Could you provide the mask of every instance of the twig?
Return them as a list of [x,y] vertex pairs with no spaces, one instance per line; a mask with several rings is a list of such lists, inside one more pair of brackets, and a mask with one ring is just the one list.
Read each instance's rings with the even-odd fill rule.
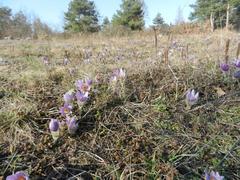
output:
[[16,156],[17,152],[15,152],[12,157],[10,161],[4,171],[3,174],[5,173],[12,162],[13,160]]
[[218,167],[222,165],[227,158],[238,145],[240,145],[240,139],[238,139],[233,145],[226,155],[225,155],[218,165],[215,167]]
[[178,95],[178,84],[179,80],[176,75],[174,71],[172,69],[170,65],[168,63],[168,67],[173,75],[175,80],[176,88],[176,94],[175,98],[177,101]]
[[93,153],[86,151],[79,150],[81,151],[79,152],[86,153],[86,154],[91,156],[100,163],[106,164],[106,161],[104,159],[97,155]]

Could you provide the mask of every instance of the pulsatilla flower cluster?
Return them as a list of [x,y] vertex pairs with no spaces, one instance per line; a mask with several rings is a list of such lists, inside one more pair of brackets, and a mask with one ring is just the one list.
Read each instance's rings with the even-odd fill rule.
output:
[[124,79],[126,75],[126,73],[124,69],[123,68],[119,68],[119,69],[114,70],[111,77],[112,80]]
[[211,171],[210,173],[206,171],[205,172],[205,180],[223,180],[224,178],[224,176],[219,176],[221,175],[217,172]]
[[48,56],[44,56],[43,55],[42,60],[45,65],[49,65],[50,62]]
[[71,109],[72,111],[72,106],[70,104],[64,103],[64,106],[60,107],[60,111],[61,115],[65,117],[66,116],[69,114],[73,113],[72,112]]
[[66,92],[63,96],[64,102],[68,104],[70,104],[75,100],[75,96],[74,91],[70,91]]
[[78,128],[78,122],[77,122],[75,117],[67,117],[66,119],[66,123],[68,127],[68,130],[70,134],[75,134]]
[[235,59],[233,62],[231,67],[230,66],[231,65],[229,65],[225,63],[220,64],[220,69],[225,73],[229,71],[232,66],[234,68],[235,68],[234,72],[233,72],[232,76],[237,79],[240,79],[240,69],[239,71],[240,65],[240,59]]
[[84,103],[88,100],[89,96],[89,92],[86,92],[84,93],[80,91],[77,91],[76,95],[77,103],[80,105]]
[[237,69],[238,70],[234,72],[233,77],[237,79],[240,79],[240,69],[239,71],[240,65],[240,59],[236,59],[234,62],[234,64]]
[[15,173],[15,174],[7,176],[6,179],[7,180],[29,180],[29,176],[24,172],[20,171],[18,172]]
[[89,93],[91,89],[92,83],[93,83],[92,80],[88,79],[83,80],[85,81],[81,80],[76,81],[77,92],[76,93],[76,97],[78,105],[80,106],[87,101],[89,97]]
[[195,92],[194,88],[193,90],[188,90],[186,96],[186,101],[188,108],[192,108],[190,107],[192,106],[197,103],[197,102],[199,98],[199,92]]
[[124,90],[125,86],[124,88],[126,74],[125,70],[121,68],[114,70],[110,78],[110,86],[114,93],[115,93],[121,96],[122,95],[124,94]]
[[81,80],[77,80],[76,82],[76,86],[79,91],[83,93],[88,92],[91,90],[92,80],[88,79],[83,80],[85,81]]
[[240,59],[235,59],[233,62],[233,64],[236,66],[234,67],[240,68]]
[[89,98],[89,96],[91,89],[92,84],[92,80],[88,79],[84,79],[86,80],[77,80],[75,86],[76,84],[76,88],[75,90],[71,90],[65,93],[63,96],[64,105],[60,108],[59,112],[61,116],[65,118],[65,122],[60,122],[59,120],[55,119],[51,119],[50,123],[49,124],[49,128],[52,136],[55,141],[59,138],[60,134],[61,127],[64,125],[67,125],[68,132],[71,134],[75,134],[78,128],[79,124],[76,117],[73,112],[74,106],[76,109],[76,105],[81,109],[84,104],[86,103]]
[[71,114],[72,112],[73,107],[72,105],[75,99],[75,94],[73,90],[71,91],[66,92],[63,96],[64,104],[62,107],[61,106],[59,111],[61,115],[65,117]]

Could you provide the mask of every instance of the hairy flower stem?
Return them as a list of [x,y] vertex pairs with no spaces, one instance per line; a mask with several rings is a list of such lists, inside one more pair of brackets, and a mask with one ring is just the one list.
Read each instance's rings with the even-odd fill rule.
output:
[[59,130],[57,131],[52,131],[51,134],[54,141],[55,142],[56,142],[60,135],[60,131]]

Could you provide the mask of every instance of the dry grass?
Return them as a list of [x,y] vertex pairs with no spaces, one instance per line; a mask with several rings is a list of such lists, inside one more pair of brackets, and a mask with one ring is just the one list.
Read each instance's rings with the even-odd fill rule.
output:
[[[239,149],[240,109],[240,83],[231,77],[224,77],[219,68],[219,62],[224,60],[225,40],[230,39],[229,60],[235,58],[237,48],[240,37],[237,33],[220,31],[213,34],[202,34],[174,35],[171,40],[166,36],[159,36],[158,49],[157,55],[154,45],[154,38],[153,33],[140,33],[125,37],[108,38],[98,35],[91,37],[80,37],[66,40],[56,39],[49,41],[18,41],[0,42],[0,53],[4,62],[0,66],[0,122],[0,168],[1,172],[0,177],[8,175],[13,171],[26,170],[32,179],[132,179],[201,179],[206,168],[217,170],[228,179],[240,179],[240,153]],[[100,94],[92,94],[90,99],[81,112],[77,111],[80,124],[79,130],[74,137],[65,132],[57,142],[53,143],[48,128],[49,118],[56,118],[63,119],[57,111],[62,104],[62,95],[70,89],[74,88],[75,80],[87,77],[93,78],[99,73],[103,78],[103,84],[96,86]],[[110,91],[108,87],[108,78],[113,68],[125,67],[127,74],[125,85],[125,95],[120,97]],[[200,92],[200,101],[190,110],[186,110],[185,101],[185,93],[189,88],[193,88]],[[71,63],[66,66],[62,65],[65,50],[69,51]],[[47,55],[50,59],[50,66],[45,66],[41,60],[40,55]],[[219,97],[218,92],[219,88],[227,94]],[[165,51],[168,47],[168,56],[167,65]],[[73,69],[75,74],[69,75],[69,69]]]

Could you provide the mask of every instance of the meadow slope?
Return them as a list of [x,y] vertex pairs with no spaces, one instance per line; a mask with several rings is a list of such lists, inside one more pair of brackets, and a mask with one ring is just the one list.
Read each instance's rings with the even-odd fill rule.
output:
[[[240,81],[231,76],[238,69],[231,63],[236,57],[237,46],[240,41],[240,35],[234,32],[217,31],[212,33],[177,35],[168,36],[162,35],[158,37],[158,48],[155,50],[153,33],[140,32],[132,35],[121,37],[106,37],[101,35],[83,36],[76,36],[70,39],[34,40],[25,41],[5,40],[0,41],[0,178],[20,170],[28,172],[32,179],[99,179],[203,179],[205,169],[217,171],[227,179],[240,179]],[[49,124],[51,117],[64,121],[64,117],[60,115],[59,109],[63,104],[63,94],[74,88],[76,80],[90,78],[94,81],[88,100],[81,109],[74,107],[74,111],[79,123],[79,127],[75,135],[71,135],[64,128],[58,140],[54,143],[49,130]],[[120,84],[114,85],[109,82],[110,76],[115,68],[124,68],[126,76]],[[186,108],[186,91],[194,88],[199,94],[199,101],[190,108]],[[225,61],[225,46],[227,39],[230,39],[229,57],[230,71],[224,74],[218,66]],[[45,64],[42,60],[43,55],[49,58],[49,64]],[[64,56],[68,56],[69,64],[63,65]]]

